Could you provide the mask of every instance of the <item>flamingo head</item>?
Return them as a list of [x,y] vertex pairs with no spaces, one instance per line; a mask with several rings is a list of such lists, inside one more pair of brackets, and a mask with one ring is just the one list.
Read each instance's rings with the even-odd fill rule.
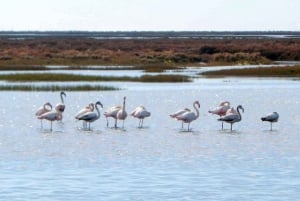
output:
[[242,110],[243,114],[244,112],[244,108],[240,105],[238,105],[237,108]]
[[200,104],[199,101],[195,101],[194,104],[195,104],[199,107],[197,108],[200,108]]
[[66,93],[62,91],[63,92],[60,92],[61,97],[63,94],[66,98]]
[[103,106],[101,102],[99,101],[98,101],[94,104],[96,105],[100,105],[101,107],[102,109],[103,107]]
[[51,111],[52,107],[52,104],[50,102],[46,102],[44,105],[44,109],[45,108],[48,106],[50,109]]
[[225,102],[221,102],[220,105],[221,106],[230,105],[230,102],[228,101],[223,101]]

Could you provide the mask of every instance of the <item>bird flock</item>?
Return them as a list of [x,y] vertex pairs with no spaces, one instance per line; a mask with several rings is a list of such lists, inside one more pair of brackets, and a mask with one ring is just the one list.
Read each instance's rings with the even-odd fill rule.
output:
[[[235,108],[231,106],[229,101],[224,101],[217,106],[213,109],[207,112],[219,116],[217,120],[222,122],[222,130],[224,129],[223,122],[230,124],[230,130],[232,131],[233,124],[242,121],[242,116],[241,112],[245,113],[242,105],[238,105],[235,110]],[[63,117],[63,113],[66,107],[64,103],[64,98],[66,98],[66,92],[60,92],[60,97],[61,101],[53,108],[51,103],[47,102],[42,105],[35,113],[37,119],[41,120],[41,129],[43,126],[42,120],[46,120],[50,121],[50,131],[52,131],[52,121],[62,121]],[[83,129],[91,130],[90,124],[94,122],[100,118],[100,112],[99,107],[103,108],[102,102],[98,101],[94,103],[90,103],[75,114],[74,118],[79,121],[83,121]],[[187,131],[191,131],[190,127],[190,123],[199,118],[200,114],[199,110],[200,108],[200,102],[197,100],[193,102],[194,112],[188,108],[181,109],[169,115],[169,116],[177,121],[181,121],[182,123],[181,128],[184,129],[184,123],[187,124]],[[127,117],[126,104],[126,97],[123,97],[123,101],[122,105],[118,105],[108,108],[104,113],[107,123],[107,128],[109,125],[109,118],[114,119],[114,128],[118,128],[118,121],[122,121],[122,128],[124,128],[124,122]],[[135,108],[129,115],[139,120],[138,128],[142,128],[144,119],[151,116],[151,113],[142,105]],[[278,112],[273,112],[261,117],[261,120],[264,121],[270,122],[270,130],[272,130],[272,123],[278,122],[279,116]]]

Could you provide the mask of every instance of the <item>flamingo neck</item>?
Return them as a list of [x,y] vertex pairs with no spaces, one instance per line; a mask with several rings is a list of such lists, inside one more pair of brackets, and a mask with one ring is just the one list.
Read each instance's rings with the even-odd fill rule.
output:
[[60,95],[61,101],[64,105],[63,95],[62,92]]
[[97,120],[100,116],[100,112],[98,106],[98,104],[96,104],[95,107],[97,111]]
[[240,110],[240,107],[237,107],[237,111],[240,121],[242,118],[241,114],[239,110]]
[[198,103],[194,102],[193,106],[196,112],[196,118],[200,117],[199,116],[199,110],[196,106],[196,104]]
[[122,112],[124,113],[125,111],[125,98],[123,102]]

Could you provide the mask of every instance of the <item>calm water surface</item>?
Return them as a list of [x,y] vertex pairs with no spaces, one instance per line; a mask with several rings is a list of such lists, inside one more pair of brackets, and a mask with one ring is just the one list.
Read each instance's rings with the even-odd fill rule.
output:
[[[286,79],[248,79],[226,78],[224,79],[199,79],[192,83],[178,84],[108,83],[117,86],[122,86],[125,90],[110,92],[68,92],[65,101],[66,107],[63,122],[53,124],[54,132],[49,132],[49,122],[43,121],[43,129],[34,114],[39,106],[48,101],[54,105],[60,101],[58,92],[0,92],[0,112],[2,117],[0,121],[0,180],[0,200],[207,200],[298,200],[300,195],[300,82]],[[126,109],[128,113],[142,103],[153,115],[144,121],[144,128],[139,129],[137,120],[129,116],[126,120],[124,129],[106,128],[106,119],[102,117],[92,124],[92,131],[81,130],[82,123],[74,120],[74,116],[79,109],[91,102],[101,101],[105,109],[116,104],[121,104],[123,95],[127,97]],[[226,124],[223,132],[216,116],[211,115],[206,112],[224,100],[229,100],[234,107],[241,103],[245,109],[242,121],[233,125],[234,131],[229,131],[230,126]],[[181,123],[170,119],[168,115],[178,109],[187,107],[192,108],[193,100],[200,100],[200,118],[191,124],[192,133],[181,129]],[[260,122],[260,116],[276,110],[280,115],[279,123],[273,125],[274,131],[269,131],[269,124]],[[111,127],[114,122],[110,119]]]

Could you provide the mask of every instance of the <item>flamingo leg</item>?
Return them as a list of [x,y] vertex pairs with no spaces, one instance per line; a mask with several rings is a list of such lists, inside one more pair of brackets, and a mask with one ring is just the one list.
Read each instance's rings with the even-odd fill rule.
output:
[[143,127],[143,119],[141,119],[141,127]]
[[51,120],[51,125],[50,130],[52,133],[52,122]]
[[272,130],[272,122],[270,123],[271,125],[271,132]]
[[222,120],[222,131],[223,129],[223,124],[224,122]]
[[232,122],[231,124],[231,132],[232,130]]
[[117,119],[115,119],[115,128],[117,128]]
[[107,124],[107,128],[109,126],[109,122],[107,117],[106,116]]

